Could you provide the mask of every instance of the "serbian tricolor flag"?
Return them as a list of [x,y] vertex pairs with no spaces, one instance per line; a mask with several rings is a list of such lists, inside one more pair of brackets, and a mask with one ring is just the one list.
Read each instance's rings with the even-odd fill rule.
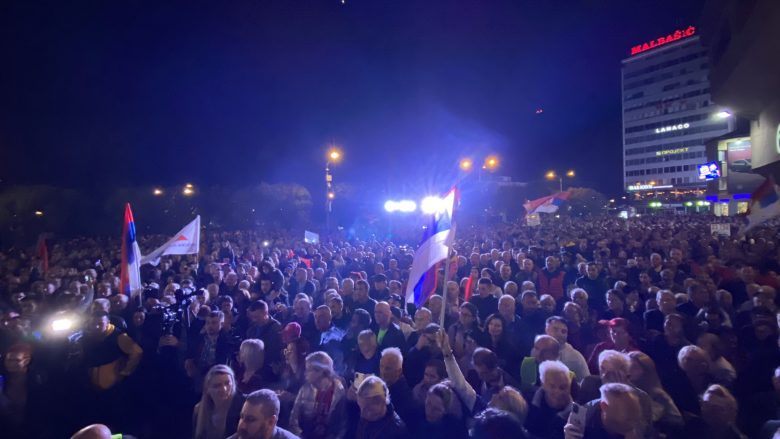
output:
[[40,235],[38,241],[37,246],[37,250],[38,256],[40,260],[40,270],[41,274],[47,274],[49,267],[49,259],[47,243],[44,235]]
[[537,199],[529,201],[523,205],[526,211],[526,214],[541,213],[555,213],[562,204],[571,196],[569,190],[564,192],[559,192],[555,194]]
[[413,303],[419,308],[436,290],[439,263],[447,258],[450,247],[454,240],[454,231],[453,214],[457,196],[457,189],[452,189],[442,198],[438,209],[432,218],[431,225],[426,228],[421,244],[415,252],[407,286],[405,298],[407,303]]
[[121,258],[120,293],[133,297],[139,293],[141,289],[140,272],[140,262],[141,256],[138,244],[136,240],[136,230],[130,205],[128,202],[125,209],[124,220],[122,235]]
[[740,234],[744,233],[756,226],[779,216],[780,216],[780,192],[772,177],[766,179],[758,189],[751,195],[751,204],[747,213],[748,224],[740,231]]

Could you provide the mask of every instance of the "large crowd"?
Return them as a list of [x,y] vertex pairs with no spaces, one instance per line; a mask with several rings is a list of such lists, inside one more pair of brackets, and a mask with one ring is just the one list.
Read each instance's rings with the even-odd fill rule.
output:
[[[135,296],[120,295],[120,244],[118,239],[85,238],[50,241],[45,262],[34,249],[7,249],[0,253],[0,351],[3,355],[0,400],[0,436],[8,438],[98,438],[111,437],[223,439],[317,438],[588,438],[772,438],[780,425],[780,350],[778,346],[778,296],[780,265],[779,228],[771,224],[743,236],[711,233],[712,216],[672,216],[597,219],[545,218],[542,226],[511,225],[459,227],[450,261],[438,265],[437,286],[419,307],[406,301],[406,287],[415,247],[389,241],[328,238],[313,244],[283,233],[203,231],[200,255],[165,256],[158,266],[142,266],[143,290]],[[155,236],[140,243],[147,249],[165,238]]]

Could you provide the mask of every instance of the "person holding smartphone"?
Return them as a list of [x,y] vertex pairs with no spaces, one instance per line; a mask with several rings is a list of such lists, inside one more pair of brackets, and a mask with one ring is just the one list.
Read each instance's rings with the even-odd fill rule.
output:
[[639,399],[631,386],[619,383],[609,383],[600,387],[601,397],[594,405],[589,404],[588,411],[582,416],[585,407],[577,406],[577,411],[573,410],[569,416],[568,421],[563,430],[565,439],[595,439],[620,437],[626,439],[639,439],[641,435],[641,408]]

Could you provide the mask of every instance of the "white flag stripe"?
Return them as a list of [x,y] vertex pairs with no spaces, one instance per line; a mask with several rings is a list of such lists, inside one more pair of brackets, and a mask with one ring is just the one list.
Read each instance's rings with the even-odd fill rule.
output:
[[141,292],[142,288],[140,275],[141,255],[140,248],[137,241],[133,241],[130,251],[133,252],[134,256],[129,264],[128,271],[128,282],[131,294],[131,297],[135,297]]
[[451,241],[452,229],[447,229],[432,236],[421,245],[415,253],[406,290],[406,303],[414,303],[414,288],[424,274],[437,263],[443,260],[447,257],[448,245]]

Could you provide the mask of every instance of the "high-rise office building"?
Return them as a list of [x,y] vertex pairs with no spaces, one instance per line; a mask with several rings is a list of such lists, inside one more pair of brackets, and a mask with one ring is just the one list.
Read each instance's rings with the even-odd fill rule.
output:
[[733,127],[733,117],[712,103],[710,95],[708,51],[701,45],[695,27],[690,27],[631,48],[631,56],[622,61],[624,190],[631,192],[654,191],[673,191],[677,194],[703,195],[706,182],[699,179],[697,166],[706,163],[705,144],[707,140],[728,133]]

